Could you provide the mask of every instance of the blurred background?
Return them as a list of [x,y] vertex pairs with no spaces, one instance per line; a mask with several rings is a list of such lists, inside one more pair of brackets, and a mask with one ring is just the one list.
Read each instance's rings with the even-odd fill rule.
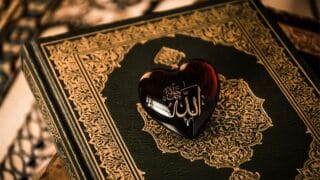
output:
[[[33,38],[50,36],[79,29],[130,18],[190,5],[208,0],[88,0],[66,0],[62,1],[56,0],[0,0],[0,179],[37,179],[43,175],[49,164],[50,171],[57,175],[63,174],[62,167],[58,157],[54,143],[43,120],[32,94],[21,71],[21,61],[19,53],[23,43]],[[268,12],[278,24],[297,50],[308,70],[313,78],[320,78],[320,0],[261,0]]]

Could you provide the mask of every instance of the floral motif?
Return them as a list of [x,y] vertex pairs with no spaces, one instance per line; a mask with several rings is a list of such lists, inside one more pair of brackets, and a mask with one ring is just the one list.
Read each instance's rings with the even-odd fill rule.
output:
[[[141,176],[141,172],[134,164],[128,165],[125,158],[130,156],[119,151],[119,144],[123,143],[119,134],[112,134],[109,123],[114,123],[109,116],[105,116],[107,108],[102,108],[97,105],[102,103],[107,98],[102,96],[102,90],[108,86],[107,81],[110,74],[114,69],[119,67],[126,53],[137,43],[159,38],[166,36],[173,37],[176,33],[197,38],[217,44],[232,46],[243,52],[256,56],[258,60],[266,69],[287,97],[289,102],[295,107],[315,139],[320,139],[320,105],[319,91],[298,66],[296,61],[289,50],[285,49],[281,41],[273,34],[272,29],[259,19],[260,14],[253,1],[238,1],[227,4],[214,6],[167,16],[159,19],[155,19],[139,22],[134,24],[111,29],[107,29],[92,33],[85,34],[80,37],[73,37],[41,44],[42,48],[53,67],[51,72],[57,72],[58,76],[67,92],[69,100],[76,106],[76,110],[79,115],[75,122],[85,125],[88,139],[101,162],[100,168],[104,169],[112,178],[123,177]],[[246,154],[242,157],[225,160],[221,154],[216,154],[219,158],[213,165],[217,167],[236,167],[253,155],[250,149],[245,149]],[[238,144],[241,148],[231,152],[242,151],[243,145],[250,145],[250,140],[255,133],[249,133],[244,136],[235,136],[233,140],[242,139],[247,141]],[[238,129],[231,124],[227,127],[233,132]],[[221,153],[230,147],[221,145]],[[132,174],[129,167],[131,165],[136,172]],[[245,123],[247,119],[243,119],[244,126],[250,126]],[[215,129],[217,133],[224,133],[219,129]],[[200,158],[194,156],[194,160]],[[263,131],[263,127],[259,127]]]
[[[120,63],[124,57],[124,53],[128,51],[133,45],[126,45],[107,50],[97,50],[93,53],[85,54],[62,54],[56,53],[66,50],[62,47],[49,46],[47,47],[52,53],[50,59],[55,61],[60,75],[59,79],[63,80],[67,79],[70,81],[64,81],[67,87],[70,87],[69,92],[70,94],[69,99],[73,101],[77,109],[80,116],[78,120],[79,122],[83,123],[90,138],[88,142],[93,145],[101,161],[100,167],[106,169],[108,173],[108,178],[115,179],[123,177],[128,177],[143,178],[143,172],[136,168],[135,164],[128,164],[126,158],[132,158],[127,154],[122,154],[117,144],[121,143],[121,139],[116,138],[117,134],[110,134],[114,125],[107,125],[103,111],[99,106],[94,106],[96,99],[94,94],[91,89],[93,85],[94,90],[93,91],[101,93],[108,79],[108,74],[112,73],[114,69],[120,67]],[[85,43],[81,41],[80,48],[84,50],[90,47],[90,43],[85,46]],[[130,170],[131,166],[135,167],[135,171]],[[70,45],[69,41],[65,41],[64,44]],[[81,70],[85,68],[86,70],[86,74]],[[89,77],[92,82],[88,83]],[[100,174],[102,179],[103,174]]]
[[252,145],[261,144],[262,136],[262,132],[272,126],[272,122],[270,118],[264,110],[262,105],[264,100],[255,96],[246,82],[242,80],[232,79],[227,80],[224,76],[219,75],[221,86],[219,101],[215,110],[208,124],[208,128],[196,139],[187,139],[172,132],[159,124],[146,113],[140,103],[136,106],[145,123],[143,130],[151,134],[156,142],[158,148],[164,153],[180,153],[181,156],[192,161],[202,159],[208,166],[219,168],[225,167],[230,168],[237,168],[243,163],[249,161],[253,154]]
[[309,158],[305,163],[303,168],[299,169],[298,168],[299,174],[296,178],[296,180],[311,179],[320,179],[320,142],[313,140],[310,146],[309,157]]
[[169,66],[173,69],[179,68],[178,67],[178,65],[181,60],[186,57],[185,53],[181,51],[174,49],[166,47],[162,47],[157,54],[154,60],[155,63],[157,64],[161,64]]
[[234,170],[229,178],[229,180],[256,180],[260,179],[260,174],[256,172],[257,173],[253,173],[251,172],[246,170],[240,169],[239,170],[238,168]]

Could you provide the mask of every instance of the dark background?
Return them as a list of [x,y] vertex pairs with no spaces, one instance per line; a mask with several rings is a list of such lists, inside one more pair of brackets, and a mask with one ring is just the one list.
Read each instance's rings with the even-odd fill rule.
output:
[[262,179],[293,179],[298,173],[296,169],[303,167],[304,161],[309,158],[307,154],[311,140],[310,136],[306,134],[306,127],[302,121],[291,106],[266,70],[263,65],[257,63],[257,59],[253,56],[241,52],[232,47],[217,45],[194,38],[178,35],[174,38],[163,38],[150,41],[144,44],[138,44],[130,50],[121,64],[121,68],[115,69],[113,73],[110,75],[103,95],[107,97],[106,104],[127,146],[137,165],[141,170],[146,172],[145,178],[160,179],[172,178],[187,179],[210,179],[215,178],[222,179],[226,179],[231,175],[232,169],[228,168],[216,169],[205,164],[201,159],[193,162],[184,158],[178,153],[163,153],[157,148],[154,140],[149,133],[142,131],[144,123],[136,108],[136,103],[138,103],[138,83],[141,76],[144,72],[153,68],[165,66],[154,64],[153,60],[157,52],[164,46],[176,49],[184,52],[189,59],[196,58],[202,58],[207,60],[216,67],[217,71],[228,79],[244,79],[256,96],[265,99],[263,106],[265,110],[273,122],[273,127],[266,130],[263,134],[262,144],[253,147],[254,151],[252,159],[239,167],[254,172],[259,172]]

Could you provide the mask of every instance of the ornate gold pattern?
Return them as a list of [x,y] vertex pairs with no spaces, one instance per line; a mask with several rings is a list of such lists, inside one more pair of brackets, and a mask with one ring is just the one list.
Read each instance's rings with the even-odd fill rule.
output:
[[[105,168],[108,173],[108,178],[115,179],[123,177],[134,178],[143,178],[143,172],[139,172],[138,177],[132,173],[122,154],[119,146],[113,136],[110,134],[112,130],[105,120],[104,116],[99,107],[93,105],[96,100],[90,89],[90,86],[84,77],[80,65],[75,67],[75,64],[82,63],[91,79],[92,79],[97,92],[101,93],[108,79],[108,75],[116,68],[120,67],[120,63],[123,59],[126,52],[128,52],[132,45],[127,45],[113,48],[108,50],[98,50],[94,53],[80,54],[75,58],[70,54],[63,54],[66,56],[62,56],[58,53],[52,53],[50,59],[54,60],[58,67],[60,67],[59,72],[60,76],[59,79],[63,80],[68,79],[68,81],[64,81],[68,87],[72,87],[74,84],[78,87],[75,89],[71,89],[69,99],[74,102],[80,115],[79,121],[83,123],[90,137],[89,143],[93,145],[101,161],[100,167]],[[47,48],[52,52],[60,52],[64,50],[63,46],[59,47],[51,46]],[[78,44],[78,48],[88,49],[92,47],[92,44],[86,44],[86,41],[80,41],[84,43]],[[68,44],[70,42],[66,41],[64,43]],[[59,58],[55,56],[57,54]],[[70,72],[74,72],[71,75]]]
[[[77,122],[83,122],[89,135],[89,141],[94,147],[102,163],[101,165],[108,173],[117,177],[130,175],[128,167],[124,160],[125,156],[119,152],[119,148],[115,141],[115,135],[110,132],[107,122],[112,122],[109,117],[104,117],[98,106],[97,102],[107,99],[100,94],[107,84],[108,75],[119,65],[125,55],[134,44],[166,36],[171,36],[175,34],[181,34],[194,37],[217,44],[232,46],[239,50],[257,57],[258,61],[263,64],[290,102],[295,108],[316,139],[319,139],[320,125],[320,105],[319,92],[310,80],[307,84],[308,79],[292,61],[295,61],[288,50],[284,48],[272,34],[269,28],[265,27],[259,18],[257,12],[249,3],[254,3],[245,1],[232,4],[221,5],[173,15],[159,19],[145,21],[113,29],[108,29],[72,38],[41,44],[43,50],[53,63],[52,71],[58,70],[58,78],[64,82],[63,86],[69,95],[69,99],[75,106],[80,115]],[[236,167],[242,160],[236,161],[231,160],[230,164],[218,166]],[[93,87],[89,87],[84,74],[92,78]],[[80,70],[76,64],[80,62],[84,64],[85,70]],[[98,92],[98,97],[93,97],[95,93],[92,88]],[[247,160],[246,156],[239,159]],[[247,157],[251,155],[248,149]],[[81,61],[75,58],[80,57]]]
[[240,169],[239,170],[238,168],[234,170],[229,178],[229,180],[256,180],[260,179],[260,174],[256,172],[257,173],[253,173],[251,172],[246,170]]
[[310,145],[309,158],[305,163],[303,168],[299,169],[298,168],[299,174],[298,176],[297,174],[296,180],[311,179],[320,179],[320,142],[319,142],[314,139]]
[[311,54],[318,56],[320,56],[320,34],[315,33],[305,30],[292,26],[280,23],[279,24],[281,28],[288,37],[290,40],[298,50]]
[[159,51],[155,57],[154,62],[157,64],[161,64],[169,66],[173,69],[179,68],[178,67],[178,65],[181,60],[186,57],[185,53],[181,51],[174,49],[166,47],[162,47]]
[[237,168],[243,163],[249,161],[253,154],[251,147],[257,144],[261,144],[262,136],[262,132],[272,126],[272,122],[264,110],[262,105],[264,100],[259,98],[254,95],[245,81],[234,79],[227,80],[224,76],[219,75],[220,83],[221,87],[219,100],[216,108],[208,124],[208,128],[197,138],[192,140],[184,138],[172,132],[159,124],[148,115],[143,109],[141,104],[137,104],[137,109],[143,119],[145,124],[143,130],[151,134],[156,142],[158,148],[164,153],[180,153],[181,156],[192,161],[203,159],[208,166],[219,168],[223,167],[232,168]]
[[[233,6],[229,8],[235,10],[228,13],[230,14],[238,13],[238,21],[232,21],[221,25],[215,24],[202,28],[195,28],[185,32],[181,32],[181,34],[187,35],[211,42],[214,44],[221,44],[229,46],[233,46],[237,49],[256,56],[259,63],[263,64],[269,72],[277,74],[276,75],[275,79],[279,78],[280,82],[279,86],[284,86],[283,88],[284,94],[290,94],[294,100],[290,102],[302,111],[302,118],[315,137],[319,140],[320,124],[320,105],[319,90],[311,87],[306,83],[306,77],[303,77],[298,67],[294,66],[291,61],[292,57],[286,54],[285,49],[279,46],[268,30],[263,26],[261,26],[259,19],[258,19],[254,10],[248,7],[248,4],[244,3],[242,8],[246,9],[239,10],[240,6]],[[250,39],[247,34],[245,33],[250,34]]]

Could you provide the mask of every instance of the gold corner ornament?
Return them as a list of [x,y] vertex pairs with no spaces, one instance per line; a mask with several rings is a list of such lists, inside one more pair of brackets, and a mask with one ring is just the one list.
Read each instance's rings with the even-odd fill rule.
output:
[[[157,145],[158,149],[164,153],[180,153],[181,156],[192,161],[199,160],[203,160],[205,164],[211,167],[222,168],[232,168],[236,170],[241,164],[250,160],[253,155],[253,151],[252,147],[262,142],[262,132],[273,126],[272,121],[263,108],[264,99],[256,97],[246,82],[241,79],[227,79],[223,76],[219,74],[219,78],[221,87],[219,100],[216,108],[204,132],[199,135],[196,139],[187,139],[172,132],[161,125],[154,120],[146,113],[141,104],[137,103],[137,109],[144,121],[143,131],[147,132],[152,135]],[[240,173],[243,174],[251,174],[249,173]]]
[[[85,132],[79,132],[87,139],[83,142],[97,165],[95,170],[101,172],[107,172],[109,178],[117,178],[136,179],[143,178],[143,174],[134,163],[129,152],[117,131],[111,116],[105,104],[106,97],[102,94],[102,90],[108,87],[107,80],[114,69],[120,68],[125,56],[135,44],[164,37],[171,37],[178,34],[201,39],[214,45],[220,44],[233,47],[238,50],[257,57],[258,61],[262,64],[277,84],[290,103],[295,109],[310,131],[315,139],[320,140],[320,120],[319,91],[316,87],[296,64],[296,60],[278,37],[273,35],[273,28],[259,18],[261,14],[253,1],[235,1],[237,2],[215,5],[200,9],[169,15],[161,18],[148,20],[118,27],[101,30],[78,36],[65,38],[57,41],[42,43],[41,47],[50,67],[50,71],[54,74],[62,92],[67,98],[67,103],[73,104],[77,115],[73,120],[79,126],[86,126]],[[247,156],[251,156],[252,150],[250,147],[241,157],[230,156],[229,163],[218,159],[212,164],[216,166],[235,167],[243,161],[249,160]],[[257,132],[243,137],[239,135],[238,139],[250,140],[251,136],[262,132]],[[230,129],[230,133],[236,130],[234,126],[226,126]],[[217,130],[216,128],[214,132],[224,133]],[[246,146],[251,142],[244,142]],[[221,150],[229,147],[223,146]],[[230,141],[221,140],[226,143]],[[239,82],[241,80],[231,80]]]
[[177,69],[178,67],[179,62],[184,58],[186,57],[185,53],[181,51],[171,48],[167,47],[163,46],[156,55],[154,59],[154,63],[156,64],[160,64],[168,66],[172,68],[173,69]]
[[260,179],[260,174],[256,172],[255,173],[242,169],[237,168],[235,169],[234,170],[229,178],[229,180],[256,180]]
[[313,139],[313,141],[311,142],[309,154],[309,159],[304,163],[304,167],[303,168],[299,168],[298,171],[299,173],[295,179],[297,180],[312,179],[320,179],[320,142]]

